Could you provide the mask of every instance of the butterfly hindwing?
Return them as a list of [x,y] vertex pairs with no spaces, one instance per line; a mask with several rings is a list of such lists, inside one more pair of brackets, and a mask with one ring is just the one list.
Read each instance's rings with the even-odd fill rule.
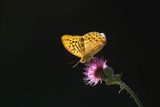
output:
[[91,56],[92,57],[93,56],[102,49],[106,42],[106,39],[104,34],[103,33],[95,32],[90,32],[88,33],[83,36],[84,40],[85,50],[85,56]]
[[76,36],[68,35],[63,35],[61,39],[62,39],[62,42],[64,46],[69,52],[78,57],[82,58],[83,57],[85,53],[83,52],[85,52],[84,43],[84,38],[82,36],[74,35]]

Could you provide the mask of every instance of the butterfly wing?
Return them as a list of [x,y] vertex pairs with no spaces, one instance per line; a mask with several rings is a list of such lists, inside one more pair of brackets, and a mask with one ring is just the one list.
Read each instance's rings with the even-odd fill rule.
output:
[[76,36],[68,35],[63,35],[61,39],[64,46],[69,52],[78,57],[81,58],[84,56],[85,52],[84,42],[84,38],[82,36],[74,35]]
[[95,32],[90,32],[88,33],[83,36],[84,40],[85,50],[85,56],[91,57],[95,55],[95,54],[101,50],[106,43],[106,38],[104,34],[103,33]]

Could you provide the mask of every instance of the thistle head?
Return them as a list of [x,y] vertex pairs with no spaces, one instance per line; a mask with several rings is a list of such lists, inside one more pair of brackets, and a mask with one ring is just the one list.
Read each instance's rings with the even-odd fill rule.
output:
[[89,62],[86,64],[86,66],[84,74],[86,77],[85,76],[84,81],[87,85],[88,84],[92,86],[96,85],[99,81],[101,84],[103,80],[105,81],[113,74],[113,70],[106,64],[107,61],[102,58],[95,58],[93,59]]

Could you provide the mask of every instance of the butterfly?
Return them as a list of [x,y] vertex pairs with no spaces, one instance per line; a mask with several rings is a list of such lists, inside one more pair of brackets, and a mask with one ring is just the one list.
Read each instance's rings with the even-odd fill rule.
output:
[[97,52],[98,52],[105,46],[106,42],[106,38],[104,33],[94,32],[90,32],[83,35],[84,36],[76,35],[63,35],[61,38],[61,40],[63,44],[66,49],[67,50],[72,54],[80,58],[80,61],[78,62],[84,63],[89,62]]

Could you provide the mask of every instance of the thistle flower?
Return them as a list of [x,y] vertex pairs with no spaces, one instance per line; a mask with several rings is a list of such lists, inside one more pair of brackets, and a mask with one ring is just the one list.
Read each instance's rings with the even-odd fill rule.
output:
[[103,77],[104,72],[103,72],[107,67],[108,69],[107,63],[106,65],[106,60],[105,60],[101,58],[102,59],[96,58],[92,59],[87,65],[86,63],[86,66],[84,74],[86,77],[84,77],[84,81],[85,83],[90,85],[93,86],[97,84],[98,82],[102,83]]
[[143,107],[143,105],[138,98],[131,88],[128,86],[123,82],[122,83],[121,76],[123,74],[114,74],[113,69],[106,64],[106,60],[105,60],[101,58],[99,59],[100,58],[96,58],[92,59],[87,65],[86,63],[86,66],[84,74],[86,77],[84,77],[84,81],[85,83],[90,85],[93,86],[97,84],[98,84],[98,82],[102,83],[102,81],[105,81],[106,83],[106,85],[119,85],[120,87],[119,94],[122,90],[126,90],[131,96],[135,101],[137,103],[138,107]]

